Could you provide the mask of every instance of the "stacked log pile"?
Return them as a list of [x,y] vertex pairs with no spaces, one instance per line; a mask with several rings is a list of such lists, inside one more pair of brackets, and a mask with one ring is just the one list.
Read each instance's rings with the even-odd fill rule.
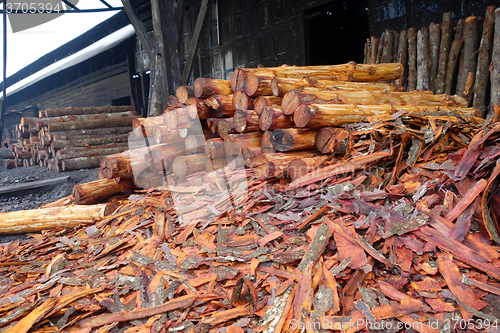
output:
[[483,17],[472,16],[454,21],[450,12],[444,13],[442,23],[431,23],[429,27],[423,27],[417,31],[414,27],[400,31],[392,31],[388,29],[382,33],[380,38],[374,36],[367,40],[365,47],[364,63],[369,64],[399,62],[405,67],[405,76],[396,81],[396,85],[407,87],[408,91],[417,90],[429,90],[437,94],[456,94],[467,99],[468,105],[480,109],[485,117],[492,114],[494,105],[500,105],[500,14],[500,9],[490,5]]
[[121,152],[129,149],[129,134],[132,130],[131,123],[137,116],[133,106],[108,106],[104,107],[75,107],[47,109],[39,111],[39,117],[22,117],[20,122],[16,127],[16,139],[7,139],[2,143],[13,151],[15,159],[5,159],[5,167],[10,168],[24,166],[38,165],[57,171],[92,168],[98,167],[102,156]]

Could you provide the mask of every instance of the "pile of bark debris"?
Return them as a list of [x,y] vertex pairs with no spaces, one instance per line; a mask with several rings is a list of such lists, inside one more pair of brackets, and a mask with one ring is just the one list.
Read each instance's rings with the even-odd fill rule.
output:
[[[37,210],[0,214],[0,232],[8,233],[45,230],[25,241],[12,242],[1,247],[0,327],[6,332],[171,332],[290,332],[322,330],[353,332],[379,328],[394,331],[440,332],[462,330],[497,331],[500,319],[500,237],[498,232],[500,156],[500,126],[497,122],[500,109],[488,120],[476,117],[478,110],[466,107],[463,97],[399,91],[389,84],[356,82],[357,76],[386,82],[402,75],[399,64],[361,65],[351,64],[318,68],[286,67],[236,70],[232,82],[198,79],[193,87],[181,87],[177,96],[189,104],[170,106],[161,118],[138,119],[133,134],[152,145],[109,156],[101,161],[100,181],[75,186],[74,195]],[[267,104],[260,114],[255,109],[258,98]],[[215,122],[218,138],[206,139]],[[146,188],[129,194],[136,185]],[[163,142],[161,138],[181,138]]]
[[128,136],[132,129],[130,124],[137,116],[133,106],[106,106],[104,107],[80,107],[52,108],[39,111],[39,117],[22,117],[20,123],[16,127],[15,139],[6,139],[2,145],[12,150],[15,158],[3,161],[8,169],[16,167],[38,165],[57,171],[97,168],[103,156],[128,150]]

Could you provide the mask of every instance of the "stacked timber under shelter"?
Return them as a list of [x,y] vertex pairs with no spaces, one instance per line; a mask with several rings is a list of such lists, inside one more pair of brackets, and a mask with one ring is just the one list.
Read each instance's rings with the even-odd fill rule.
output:
[[[236,67],[226,79],[198,76],[189,84],[178,84],[166,102],[151,92],[149,117],[142,117],[133,106],[108,106],[43,108],[37,117],[21,117],[13,138],[3,141],[3,147],[11,148],[14,158],[5,161],[7,168],[36,164],[59,171],[98,167],[98,180],[73,186],[72,194],[36,209],[0,213],[0,234],[29,234],[27,238],[0,244],[0,332],[125,332],[220,332],[231,333],[258,332],[489,332],[500,332],[500,103],[497,99],[495,48],[500,48],[500,21],[494,25],[494,7],[488,7],[481,34],[473,29],[470,17],[453,28],[450,12],[444,14],[442,26],[400,31],[385,30],[384,35],[367,40],[364,61],[328,65]],[[481,43],[470,42],[474,32]]]

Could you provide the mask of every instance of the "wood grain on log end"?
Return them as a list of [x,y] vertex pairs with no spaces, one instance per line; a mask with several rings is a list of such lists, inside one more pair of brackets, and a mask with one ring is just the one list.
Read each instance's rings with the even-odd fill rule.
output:
[[300,106],[300,98],[298,94],[295,90],[291,90],[286,93],[283,97],[281,105],[283,113],[286,115],[292,115],[296,109]]

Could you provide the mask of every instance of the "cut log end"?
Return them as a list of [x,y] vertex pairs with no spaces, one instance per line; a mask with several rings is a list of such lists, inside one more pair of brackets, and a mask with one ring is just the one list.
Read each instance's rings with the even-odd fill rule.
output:
[[263,134],[261,141],[261,149],[263,153],[274,153],[277,151],[276,150],[272,143],[271,138],[271,132],[267,131],[266,130]]
[[261,130],[266,131],[271,127],[273,118],[273,111],[271,108],[267,107],[262,111],[262,112],[259,118],[259,125]]
[[246,116],[246,112],[243,110],[236,110],[236,111],[233,117],[233,126],[235,130],[236,131],[241,133],[244,132],[245,129],[247,125]]
[[173,162],[172,167],[174,174],[178,177],[184,177],[187,175],[188,169],[187,161],[182,157],[177,157]]
[[283,96],[281,107],[282,107],[283,114],[288,115],[292,115],[296,109],[300,106],[300,99],[299,94],[294,90],[292,90],[288,92]]
[[301,106],[295,110],[294,115],[294,122],[297,127],[306,127],[309,122],[311,118],[311,112],[312,114],[310,107],[304,104],[303,105],[299,105]]
[[279,81],[275,78],[274,77],[271,81],[271,88],[273,95],[277,97],[281,97],[283,96],[283,92],[279,85]]
[[195,96],[194,94],[194,90],[192,86],[181,86],[176,89],[176,96],[179,102],[180,103],[184,104],[187,100],[187,99]]
[[176,111],[171,111],[163,114],[164,123],[167,128],[171,130],[173,130],[177,129],[177,118]]
[[260,79],[258,76],[252,75],[248,75],[245,81],[244,88],[243,88],[247,96],[252,96],[257,93],[259,87]]

